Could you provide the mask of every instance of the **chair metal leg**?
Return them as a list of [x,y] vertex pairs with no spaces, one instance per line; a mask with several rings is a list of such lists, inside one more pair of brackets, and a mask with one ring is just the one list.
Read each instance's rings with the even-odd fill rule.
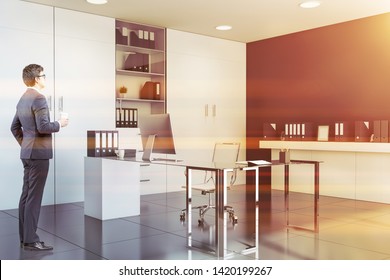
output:
[[[205,205],[192,207],[192,209],[199,209],[199,213],[198,226],[202,226],[204,222],[204,217],[207,211],[211,209],[215,209],[215,205],[213,205],[211,195],[211,193],[207,193],[209,195],[208,204],[209,205]],[[225,210],[229,215],[229,220],[233,223],[231,224],[235,225],[238,223],[238,218],[235,214],[234,210],[232,206],[225,206]],[[180,215],[180,222],[184,222],[186,218],[186,209],[182,209]],[[207,194],[206,193],[202,193],[205,194]]]

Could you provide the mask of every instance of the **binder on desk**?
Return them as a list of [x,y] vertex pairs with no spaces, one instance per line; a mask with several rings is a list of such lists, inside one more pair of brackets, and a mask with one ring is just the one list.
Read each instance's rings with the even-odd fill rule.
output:
[[355,141],[358,142],[370,142],[370,140],[372,133],[372,129],[369,121],[356,121],[355,124]]
[[87,131],[87,156],[90,157],[101,157],[101,132],[99,131]]
[[373,142],[381,142],[381,122],[380,120],[377,120],[373,121]]
[[381,141],[379,142],[390,142],[388,141],[389,139],[389,121],[387,120],[382,120],[380,121],[381,131]]
[[107,137],[107,143],[106,152],[106,156],[115,156],[115,150],[118,149],[118,131],[114,131],[110,130],[108,131],[106,131]]
[[306,123],[302,123],[300,124],[301,134],[301,139],[303,140],[307,140],[308,138],[306,132]]
[[107,131],[107,141],[106,156],[109,156],[114,154],[113,147],[113,133],[111,131]]
[[114,130],[106,130],[102,131],[91,130],[87,132],[87,157],[98,157],[113,156],[115,155],[115,151],[118,147],[119,137],[118,131]]
[[275,123],[263,123],[263,138],[269,140],[277,140],[278,138],[277,128],[277,124]]
[[301,124],[301,128],[302,140],[311,141],[315,140],[317,132],[317,128],[316,127],[313,123],[309,122],[305,122]]
[[373,142],[382,142],[386,143],[389,142],[389,121],[387,120],[377,120],[373,121]]
[[349,142],[354,141],[354,124],[351,122],[341,121],[337,121],[339,122],[335,122],[334,127],[334,140],[337,142]]
[[112,131],[113,134],[111,135],[113,136],[112,139],[113,139],[112,142],[112,151],[114,156],[115,154],[115,150],[117,150],[119,146],[119,132],[115,130],[116,131]]
[[306,122],[303,122],[299,123],[286,123],[284,126],[284,134],[287,140],[297,140],[301,141],[308,140],[314,140],[315,134],[313,128],[313,124],[311,123]]
[[107,152],[107,135],[106,131],[101,131],[101,156],[104,157],[106,156]]

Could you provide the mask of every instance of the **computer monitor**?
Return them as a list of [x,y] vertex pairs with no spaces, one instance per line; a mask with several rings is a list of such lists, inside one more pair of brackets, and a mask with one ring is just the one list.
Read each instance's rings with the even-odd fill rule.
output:
[[139,127],[141,135],[143,147],[144,151],[142,159],[145,160],[150,161],[152,160],[151,155],[152,153],[169,154],[176,154],[173,135],[169,114],[153,114],[149,115],[139,116]]

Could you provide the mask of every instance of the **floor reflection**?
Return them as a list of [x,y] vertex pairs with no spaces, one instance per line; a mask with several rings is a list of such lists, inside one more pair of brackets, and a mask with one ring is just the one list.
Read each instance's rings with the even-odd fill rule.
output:
[[[198,259],[205,260],[217,258],[211,252],[215,247],[214,211],[208,211],[203,224],[199,226],[197,211],[193,212],[192,222],[193,228],[192,235],[193,249],[186,246],[186,222],[180,221],[180,212],[185,206],[185,192],[142,196],[141,215],[104,221],[85,216],[82,202],[43,207],[38,231],[43,241],[55,247],[52,252],[33,252],[25,251],[19,247],[18,235],[17,208],[0,212],[0,259],[94,259],[175,260]],[[250,260],[258,259],[275,260],[302,260],[375,259],[390,259],[390,205],[322,196],[319,201],[319,233],[286,227],[286,217],[284,196],[282,191],[273,190],[266,199],[260,201],[258,213],[258,250],[249,254],[241,254],[243,250],[256,245],[256,234],[254,204],[247,201],[245,185],[230,191],[228,204],[234,207],[238,220],[236,226],[227,221],[227,248],[230,253],[228,258]],[[293,224],[309,228],[313,226],[313,195],[291,192],[289,218]],[[206,196],[198,195],[193,198],[193,204],[201,204],[208,201]]]

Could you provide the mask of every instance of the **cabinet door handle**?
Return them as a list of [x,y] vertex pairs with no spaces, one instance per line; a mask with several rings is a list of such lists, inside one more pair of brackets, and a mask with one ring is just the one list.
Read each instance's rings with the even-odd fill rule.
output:
[[205,107],[205,117],[208,117],[208,104],[206,104]]
[[216,106],[217,105],[213,104],[212,111],[213,117],[216,117]]
[[63,96],[59,97],[59,111],[62,112],[63,112],[64,105],[63,102]]
[[141,183],[146,182],[150,182],[150,179],[141,179],[140,181]]
[[47,100],[49,111],[52,111],[52,96],[51,95],[47,97]]

